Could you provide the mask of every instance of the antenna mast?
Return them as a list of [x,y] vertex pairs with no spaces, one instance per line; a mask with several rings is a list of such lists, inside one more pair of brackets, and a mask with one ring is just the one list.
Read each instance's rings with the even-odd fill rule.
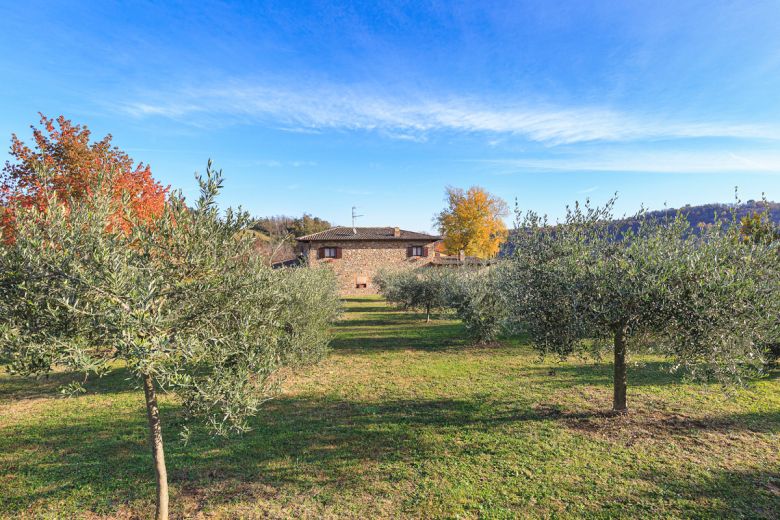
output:
[[356,214],[357,207],[353,206],[352,209],[352,222],[353,234],[357,234],[356,228],[355,223],[356,225],[356,220],[358,217],[362,217],[364,215],[360,215]]

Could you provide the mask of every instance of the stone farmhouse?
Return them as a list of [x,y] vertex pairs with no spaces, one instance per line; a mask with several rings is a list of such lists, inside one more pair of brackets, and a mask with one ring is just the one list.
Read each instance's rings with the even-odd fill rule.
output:
[[391,269],[414,268],[431,265],[436,265],[439,257],[435,252],[435,245],[442,237],[398,229],[398,227],[335,227],[325,231],[297,238],[299,250],[304,261],[310,267],[325,267],[333,269],[337,277],[342,295],[376,294],[377,290],[373,283],[373,277],[380,269]]

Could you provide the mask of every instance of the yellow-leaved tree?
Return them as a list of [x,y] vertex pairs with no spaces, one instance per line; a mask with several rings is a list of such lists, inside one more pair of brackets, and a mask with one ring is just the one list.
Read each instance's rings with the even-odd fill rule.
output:
[[440,233],[444,236],[444,249],[447,254],[457,254],[462,250],[466,255],[487,258],[493,257],[499,252],[500,246],[507,238],[507,229],[503,220],[508,214],[508,206],[504,200],[491,194],[479,186],[473,186],[466,191],[460,188],[446,187],[446,195],[447,207],[438,214],[436,218]]

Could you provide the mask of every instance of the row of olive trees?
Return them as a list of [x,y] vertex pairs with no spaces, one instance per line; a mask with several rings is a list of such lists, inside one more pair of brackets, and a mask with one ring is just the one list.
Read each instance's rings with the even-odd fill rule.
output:
[[[340,308],[335,283],[328,270],[272,270],[254,253],[252,239],[241,231],[252,225],[247,213],[219,209],[214,201],[222,185],[221,172],[212,170],[209,162],[205,177],[200,178],[201,198],[188,206],[179,192],[170,195],[159,218],[143,222],[128,210],[127,198],[115,198],[113,172],[105,172],[88,187],[91,196],[60,201],[55,191],[45,193],[46,205],[15,205],[15,238],[0,247],[0,346],[12,372],[24,375],[43,375],[57,368],[100,376],[108,371],[116,360],[123,362],[145,393],[148,426],[157,484],[157,519],[168,518],[168,492],[161,420],[156,396],[159,390],[179,396],[188,418],[202,417],[217,435],[247,430],[247,419],[277,390],[279,367],[315,362],[323,353],[328,341],[328,325]],[[122,214],[128,226],[112,226],[116,214]],[[68,390],[83,391],[77,383]],[[46,170],[37,172],[45,182]]]
[[374,280],[386,300],[404,309],[423,311],[428,323],[432,312],[454,313],[464,324],[467,332],[474,341],[483,343],[495,340],[504,328],[507,317],[507,307],[503,301],[503,294],[499,289],[499,279],[497,271],[491,268],[486,269],[466,268],[453,269],[445,268],[423,268],[414,270],[382,271],[377,274]]
[[484,343],[504,333],[524,334],[542,354],[553,354],[562,359],[574,353],[611,351],[614,359],[614,411],[627,411],[627,357],[633,349],[655,352],[674,361],[674,366],[696,377],[736,383],[760,373],[767,361],[768,347],[776,343],[780,302],[778,240],[747,239],[733,216],[721,216],[712,227],[693,229],[683,214],[666,221],[645,218],[642,213],[630,220],[635,224],[622,231],[612,218],[613,199],[603,207],[579,206],[570,207],[563,222],[552,225],[535,213],[520,214],[509,248],[513,253],[491,268],[446,270],[428,269],[381,274],[377,281],[385,298],[405,308],[454,311],[473,338]]
[[443,270],[427,268],[415,270],[381,271],[375,276],[374,281],[380,292],[388,302],[392,303],[406,310],[416,310],[424,312],[426,316],[426,322],[430,322],[432,312],[442,311],[447,309],[450,278],[449,273]]

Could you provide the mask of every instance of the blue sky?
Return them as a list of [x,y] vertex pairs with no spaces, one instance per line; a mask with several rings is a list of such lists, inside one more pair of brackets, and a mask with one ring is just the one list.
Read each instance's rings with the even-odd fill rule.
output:
[[444,186],[480,185],[510,202],[558,217],[567,203],[588,197],[599,203],[619,191],[618,212],[730,200],[737,184],[744,199],[762,196],[780,201],[780,1],[562,2],[544,0],[536,2],[251,2],[4,2],[0,19],[0,135],[7,140],[13,131],[26,138],[38,111],[87,124],[98,135],[113,133],[116,143],[138,160],[150,163],[158,180],[194,194],[193,174],[211,157],[227,174],[223,203],[242,206],[258,215],[312,213],[337,223],[348,223],[351,205],[359,206],[361,225],[396,225],[415,230],[431,230],[433,215],[443,207]]

